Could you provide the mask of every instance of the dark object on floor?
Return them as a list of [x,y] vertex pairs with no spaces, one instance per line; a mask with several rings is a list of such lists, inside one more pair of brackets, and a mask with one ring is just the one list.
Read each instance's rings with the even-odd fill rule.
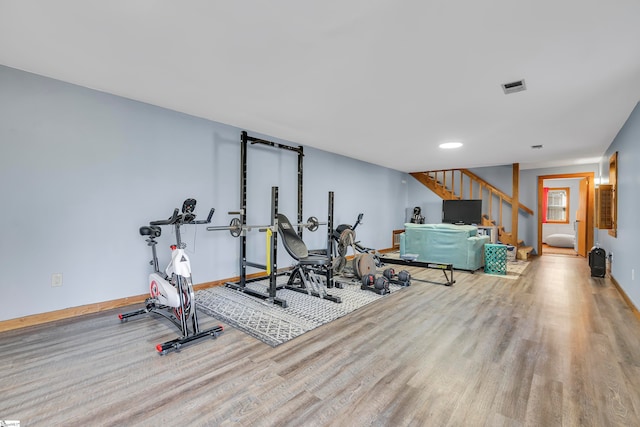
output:
[[605,277],[606,269],[606,252],[603,248],[593,247],[589,253],[588,260],[589,258],[589,265],[591,269],[591,277]]
[[390,293],[389,282],[388,278],[381,276],[376,277],[374,274],[367,274],[362,277],[361,282],[362,282],[361,289],[371,291],[376,293],[380,295],[385,295]]
[[388,268],[383,271],[383,276],[387,278],[390,282],[402,286],[410,286],[410,281],[411,277],[410,273],[406,270],[401,270],[397,274],[393,268]]
[[[410,266],[422,268],[437,269],[443,271],[446,282],[437,284],[443,284],[447,286],[452,286],[455,282],[453,275],[453,264],[449,264],[432,262],[417,261],[417,255],[411,254],[406,254],[401,256],[401,258],[383,257],[380,258],[383,263]],[[423,279],[413,279],[418,281],[425,282]],[[450,272],[450,276],[446,275],[448,270]],[[431,283],[430,281],[425,281]]]

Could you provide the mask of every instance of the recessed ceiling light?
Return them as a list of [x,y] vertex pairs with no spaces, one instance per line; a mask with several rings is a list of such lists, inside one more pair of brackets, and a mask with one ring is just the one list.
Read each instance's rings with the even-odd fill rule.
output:
[[453,149],[461,147],[463,144],[460,142],[446,142],[448,143],[443,143],[439,145],[439,148],[444,149]]

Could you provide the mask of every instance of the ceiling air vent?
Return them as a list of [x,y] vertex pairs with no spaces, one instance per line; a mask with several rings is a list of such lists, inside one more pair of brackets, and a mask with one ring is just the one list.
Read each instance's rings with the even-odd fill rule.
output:
[[526,90],[526,87],[524,79],[518,81],[507,83],[502,84],[502,87],[505,94],[509,94]]

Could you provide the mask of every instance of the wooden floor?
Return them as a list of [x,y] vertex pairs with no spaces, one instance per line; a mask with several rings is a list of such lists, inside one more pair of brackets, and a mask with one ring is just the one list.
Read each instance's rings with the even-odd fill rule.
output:
[[[585,258],[543,256],[535,259],[520,280],[509,280],[477,274],[457,273],[454,287],[414,282],[412,286],[274,349],[230,327],[220,336],[165,356],[156,355],[154,345],[171,337],[172,329],[163,321],[144,316],[121,325],[114,311],[0,334],[0,419],[19,419],[23,426],[157,426],[162,425],[325,426],[640,426],[640,325],[608,279],[591,278]],[[207,317],[206,325],[219,323]]]
[[575,249],[571,248],[566,248],[556,247],[550,246],[544,243],[542,245],[542,254],[545,255],[553,254],[556,255],[565,255],[578,256],[578,254]]

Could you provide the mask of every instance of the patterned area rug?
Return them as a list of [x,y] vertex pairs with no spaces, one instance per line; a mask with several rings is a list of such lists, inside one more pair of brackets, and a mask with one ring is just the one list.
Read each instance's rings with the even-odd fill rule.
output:
[[[274,347],[292,339],[323,324],[330,322],[379,299],[385,297],[370,291],[360,289],[360,284],[350,284],[346,282],[343,289],[331,288],[327,293],[341,298],[342,302],[337,303],[286,289],[278,290],[278,297],[287,301],[287,309],[223,286],[206,289],[196,292],[196,301],[198,309],[215,318],[221,320]],[[267,293],[268,280],[248,283],[248,288]],[[392,294],[404,288],[390,283],[390,290]],[[278,283],[286,283],[287,277],[278,277]]]
[[[320,326],[337,319],[366,305],[388,296],[382,296],[370,291],[360,289],[360,283],[338,277],[334,278],[344,284],[342,289],[336,288],[328,289],[328,293],[341,299],[341,304],[286,289],[278,289],[278,297],[287,301],[287,309],[223,286],[206,289],[196,292],[196,300],[197,308],[210,316],[222,321],[252,336],[273,347],[277,346]],[[441,270],[395,265],[387,265],[397,271],[407,268],[416,282],[425,282],[444,286],[446,282]],[[531,262],[523,261],[512,261],[507,263],[507,275],[486,275],[494,277],[508,279],[519,279]],[[247,287],[266,294],[268,287],[268,280],[247,283]],[[405,288],[398,285],[390,284],[391,293],[397,292]],[[277,284],[286,284],[287,276],[280,276]],[[459,278],[461,274],[472,274],[468,272],[455,271],[455,277]],[[485,275],[481,269],[473,274]],[[383,272],[379,268],[378,275]]]

